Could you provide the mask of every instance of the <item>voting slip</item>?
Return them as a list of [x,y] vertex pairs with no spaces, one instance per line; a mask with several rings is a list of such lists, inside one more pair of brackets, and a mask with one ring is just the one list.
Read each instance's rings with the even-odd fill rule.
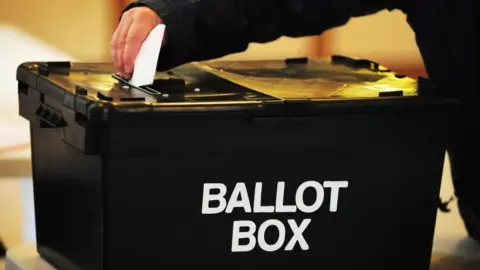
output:
[[159,24],[150,32],[148,36],[143,43],[136,58],[134,66],[134,70],[130,82],[130,84],[136,87],[139,87],[153,84],[156,72],[157,64],[163,40],[165,31],[165,25]]

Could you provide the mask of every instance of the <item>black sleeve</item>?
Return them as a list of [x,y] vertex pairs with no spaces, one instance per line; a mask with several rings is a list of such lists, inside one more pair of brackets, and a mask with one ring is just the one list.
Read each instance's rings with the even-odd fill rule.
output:
[[430,79],[440,90],[448,94],[459,98],[464,102],[478,102],[480,90],[480,64],[479,58],[480,38],[480,5],[478,0],[438,0],[434,1],[422,0],[417,0],[406,10],[407,20],[415,34],[417,45],[420,51]]
[[401,9],[395,2],[404,3],[408,0],[375,1],[371,0],[139,0],[128,6],[126,10],[139,5],[148,6],[158,13],[167,27],[167,44],[162,50],[159,62],[159,69],[164,70],[187,62],[213,59],[233,53],[244,51],[250,42],[266,43],[277,39],[282,36],[300,37],[320,34],[326,30],[343,25],[352,17],[372,14],[384,9]]

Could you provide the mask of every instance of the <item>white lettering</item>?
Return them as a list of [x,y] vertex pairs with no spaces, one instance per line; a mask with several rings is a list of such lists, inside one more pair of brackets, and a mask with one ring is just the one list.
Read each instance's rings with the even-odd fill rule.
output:
[[296,206],[287,206],[282,203],[284,203],[285,183],[286,182],[278,182],[277,187],[276,201],[275,212],[287,213],[290,212],[296,212],[297,209]]
[[[202,214],[217,214],[222,212],[225,208],[227,203],[225,198],[224,197],[226,194],[227,190],[225,185],[217,183],[205,183],[204,185],[202,205]],[[218,201],[219,203],[220,204],[216,207],[210,207],[210,202],[212,201]],[[212,190],[216,189],[220,191],[216,194],[211,194],[211,190]]]
[[[255,183],[254,194],[249,194],[245,183],[237,183],[228,199],[227,196],[227,189],[225,185],[220,183],[208,183],[204,184],[202,204],[202,214],[217,214],[222,212],[231,213],[237,208],[242,208],[247,213],[294,213],[298,210],[307,213],[312,213],[318,210],[323,205],[325,197],[325,189],[330,188],[330,204],[329,208],[330,212],[338,212],[339,194],[341,188],[346,188],[350,185],[348,181],[326,181],[322,184],[316,181],[307,181],[298,186],[295,195],[295,205],[289,205],[285,204],[286,182],[277,182],[276,196],[274,204],[270,205],[262,205],[263,183],[259,182]],[[314,202],[306,206],[305,197],[305,193],[308,188],[313,188],[316,197]],[[215,202],[218,206],[213,206]]]
[[[263,250],[268,252],[272,252],[276,251],[281,248],[285,240],[285,228],[282,222],[281,222],[277,220],[267,220],[259,227],[258,236],[258,244]],[[265,239],[265,234],[267,229],[272,226],[276,227],[279,233],[279,234],[278,238],[276,242],[272,244],[268,244]]]
[[254,208],[254,213],[273,213],[275,210],[274,206],[263,206],[261,205],[262,201],[262,183],[258,182],[257,182],[255,186],[254,201],[254,205],[253,210]]
[[[253,250],[257,244],[263,250],[267,252],[272,252],[277,251],[284,245],[286,236],[286,230],[284,225],[281,221],[274,219],[268,220],[262,223],[259,228],[257,237],[255,237],[256,226],[254,222],[250,221],[234,221],[232,239],[232,252],[248,252]],[[288,223],[293,233],[292,237],[285,247],[285,251],[292,251],[297,242],[302,250],[309,250],[309,246],[303,235],[304,232],[311,222],[311,219],[304,219],[298,227],[297,223],[293,219],[289,219]],[[275,227],[278,232],[278,239],[273,243],[267,243],[265,237],[267,230],[271,227]],[[240,239],[247,239],[248,241],[245,245],[240,245]],[[247,231],[242,231],[241,228],[247,228]]]
[[288,243],[285,248],[285,250],[289,251],[293,250],[294,245],[295,246],[296,242],[298,242],[302,250],[308,250],[309,246],[304,237],[303,238],[303,233],[311,221],[311,219],[307,219],[303,220],[299,227],[294,220],[290,219],[289,218],[288,222],[292,231],[294,234],[293,236]]
[[[316,211],[320,208],[323,203],[324,197],[324,190],[321,184],[315,181],[308,181],[303,183],[298,187],[295,198],[298,209],[305,213],[312,213]],[[316,193],[316,198],[315,202],[311,205],[309,206],[305,205],[304,200],[304,194],[305,190],[310,187],[311,187],[315,189]]]
[[347,188],[349,183],[347,182],[349,181],[325,181],[323,185],[325,189],[326,188],[331,188],[330,205],[330,209],[329,207],[330,212],[336,212],[338,207],[339,195],[339,189],[342,188]]
[[[255,230],[256,230],[256,226],[254,222],[250,221],[234,221],[233,228],[232,246],[231,248],[232,252],[247,252],[253,250],[256,244],[256,240],[254,236]],[[248,244],[244,245],[240,245],[239,243],[240,239],[246,239],[244,238],[248,239]],[[241,231],[241,228],[246,228],[244,227],[248,228],[248,231],[244,232]]]
[[[286,182],[277,182],[276,196],[274,205],[262,205],[262,195],[263,184],[260,182],[255,183],[255,186],[252,203],[251,196],[248,192],[246,184],[242,182],[236,184],[229,198],[226,198],[227,190],[226,185],[219,183],[204,183],[202,205],[202,214],[218,214],[224,211],[227,214],[231,214],[235,208],[242,208],[247,213],[294,213],[298,210],[307,213],[312,213],[318,210],[323,205],[325,197],[325,189],[330,188],[330,204],[329,208],[330,212],[338,212],[339,197],[340,189],[349,187],[349,181],[326,181],[322,184],[316,181],[308,181],[299,185],[295,194],[295,205],[285,205]],[[257,225],[253,221],[243,220],[233,222],[233,229],[231,247],[231,252],[249,252],[255,249],[257,245],[262,250],[269,252],[274,252],[280,250],[283,246],[286,251],[292,251],[297,245],[302,250],[309,250],[309,245],[304,235],[304,233],[313,220],[305,219],[298,225],[294,219],[288,219],[287,222],[293,234],[290,240],[286,242],[286,225],[281,220],[271,219],[261,223],[257,230]],[[305,197],[305,193],[308,188],[313,188],[315,197],[315,201],[306,206]],[[276,240],[271,240],[267,243],[266,236],[267,230],[275,230],[279,232]],[[218,204],[217,206],[212,206],[214,202]]]
[[244,183],[238,183],[235,187],[233,191],[229,201],[226,209],[226,213],[232,213],[233,209],[238,207],[239,208],[243,208],[246,213],[251,213],[251,206],[248,194],[247,189]]

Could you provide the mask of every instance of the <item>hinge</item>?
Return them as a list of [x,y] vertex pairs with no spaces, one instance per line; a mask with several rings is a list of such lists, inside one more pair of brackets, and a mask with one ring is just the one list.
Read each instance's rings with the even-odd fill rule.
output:
[[67,61],[58,61],[56,62],[49,62],[43,63],[39,65],[38,70],[39,74],[43,75],[44,76],[49,76],[50,73],[68,75],[70,74],[71,64],[71,62]]

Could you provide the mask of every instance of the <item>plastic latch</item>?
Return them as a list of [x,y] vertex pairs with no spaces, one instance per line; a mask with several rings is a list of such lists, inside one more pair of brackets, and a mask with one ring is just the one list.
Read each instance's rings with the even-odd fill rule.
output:
[[44,76],[48,76],[52,73],[56,74],[69,75],[70,73],[71,66],[71,62],[67,61],[59,61],[57,62],[48,62],[40,64],[38,68],[38,72],[42,75]]
[[105,95],[100,92],[97,93],[97,98],[101,99],[99,100],[109,101],[113,101],[113,98],[109,96]]
[[77,85],[75,91],[76,95],[79,95],[84,96],[88,94],[88,91],[86,89],[82,87]]
[[308,64],[309,58],[307,57],[302,57],[300,58],[289,58],[285,60],[285,64],[287,65],[298,64]]
[[403,94],[404,94],[402,90],[398,90],[396,91],[387,91],[379,92],[379,97],[394,97],[403,96]]
[[57,128],[66,126],[66,124],[62,116],[59,112],[48,106],[44,104],[40,104],[38,108],[35,113],[41,122],[41,127],[45,128],[48,127],[53,128]]
[[39,74],[43,75],[44,76],[49,76],[50,72],[50,71],[47,65],[45,64],[41,64],[40,66],[39,64],[38,70]]
[[369,60],[363,59],[356,59],[340,55],[333,55],[331,59],[332,64],[337,65],[343,65],[356,69],[367,69],[376,72],[391,72],[391,70],[389,69],[380,69],[380,64],[377,63]]

